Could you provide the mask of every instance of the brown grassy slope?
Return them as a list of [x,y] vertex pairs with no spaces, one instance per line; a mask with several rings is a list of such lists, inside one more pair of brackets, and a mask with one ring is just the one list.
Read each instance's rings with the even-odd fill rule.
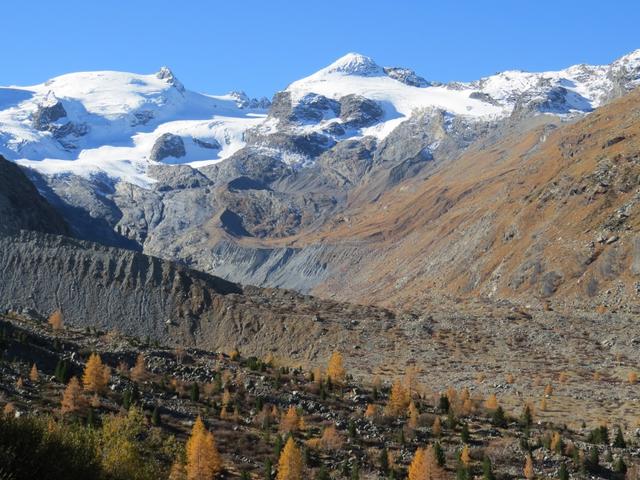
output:
[[484,295],[499,297],[578,299],[592,303],[614,304],[635,299],[635,283],[640,272],[640,237],[636,232],[639,220],[637,207],[640,167],[640,91],[636,91],[600,109],[580,121],[557,128],[540,126],[523,135],[510,135],[492,146],[478,145],[425,180],[410,181],[383,196],[378,202],[350,212],[349,221],[334,225],[321,239],[330,242],[373,242],[373,254],[356,265],[345,265],[340,279],[333,278],[315,293],[334,295],[351,300],[403,305],[419,302],[430,292],[449,293],[455,296]]

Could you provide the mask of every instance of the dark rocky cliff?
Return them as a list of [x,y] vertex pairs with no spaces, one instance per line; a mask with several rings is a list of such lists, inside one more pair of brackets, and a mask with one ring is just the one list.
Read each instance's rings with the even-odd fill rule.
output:
[[69,234],[69,228],[59,213],[47,203],[23,172],[19,166],[7,160],[0,156],[0,226],[11,229],[37,230],[48,233],[63,234]]

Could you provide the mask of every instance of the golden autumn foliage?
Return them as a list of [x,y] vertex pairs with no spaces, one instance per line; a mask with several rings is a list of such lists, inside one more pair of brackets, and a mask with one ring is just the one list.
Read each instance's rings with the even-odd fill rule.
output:
[[628,373],[628,380],[629,384],[633,385],[637,383],[638,381],[638,377],[637,373],[632,371]]
[[392,416],[400,416],[406,412],[410,402],[410,397],[408,391],[401,382],[397,380],[393,383],[387,405],[385,411],[386,414]]
[[34,383],[39,381],[39,372],[35,363],[34,363],[30,371],[29,376],[30,381]]
[[446,392],[446,396],[449,401],[450,405],[455,405],[457,401],[458,397],[458,393],[456,389],[454,387],[450,386],[449,385]]
[[282,418],[280,424],[280,430],[283,432],[290,433],[298,431],[300,427],[300,418],[294,406],[290,406],[286,414]]
[[418,448],[410,465],[408,471],[408,480],[444,480],[446,476],[444,469],[438,465],[435,453],[433,446],[430,446],[426,449],[422,448]]
[[411,463],[408,470],[408,480],[424,480],[428,478],[426,475],[426,452],[424,448],[418,448],[415,453]]
[[374,418],[376,417],[378,413],[378,409],[376,405],[374,404],[368,404],[366,409],[363,415],[367,418]]
[[441,421],[439,416],[436,416],[432,426],[432,434],[437,437],[441,436],[442,430]]
[[544,390],[544,394],[547,396],[551,396],[553,393],[553,387],[551,383],[550,383],[548,384],[547,384]]
[[526,456],[525,465],[523,471],[524,477],[528,480],[529,480],[533,479],[535,474],[534,470],[532,457],[529,455]]
[[487,399],[485,402],[485,407],[489,410],[494,410],[498,408],[498,402],[497,398],[495,394],[491,394]]
[[542,397],[540,401],[540,405],[539,407],[540,411],[546,411],[547,409],[547,399],[544,397]]
[[337,430],[334,425],[330,425],[324,429],[323,433],[321,437],[317,443],[318,447],[327,450],[340,450],[344,445],[345,441],[343,437]]
[[131,379],[137,382],[143,382],[147,377],[147,373],[144,356],[140,353],[137,357],[136,362],[130,373]]
[[61,310],[58,309],[51,313],[51,314],[48,319],[48,322],[52,329],[56,331],[60,330],[63,328],[64,324],[63,314],[62,314]]
[[111,374],[110,368],[102,363],[100,356],[96,353],[92,353],[87,362],[83,374],[83,384],[86,391],[97,393],[99,394],[105,391],[109,382]]
[[415,429],[418,427],[419,421],[419,412],[414,402],[412,401],[411,401],[408,408],[408,425],[411,429]]
[[9,403],[6,403],[3,409],[3,415],[7,417],[13,417],[15,414],[15,405],[11,402],[7,402]]
[[550,444],[550,450],[555,451],[559,451],[561,444],[561,437],[559,432],[554,432],[551,439]]
[[187,476],[186,475],[186,470],[184,465],[181,461],[177,461],[172,464],[172,466],[167,480],[186,480]]
[[278,467],[277,480],[301,480],[303,475],[303,461],[301,453],[292,437],[290,436],[285,445],[279,458]]
[[207,430],[201,418],[199,416],[195,422],[189,439],[186,445],[186,455],[187,459],[186,470],[188,480],[211,480],[222,470],[222,462],[217,450],[213,434]]
[[469,398],[468,398],[464,400],[460,410],[461,415],[465,416],[468,415],[472,414],[474,412],[474,408],[473,401]]
[[61,414],[74,413],[80,411],[84,405],[84,399],[82,395],[82,388],[77,377],[73,376],[69,382],[63,394],[63,397],[61,403]]
[[344,367],[343,362],[342,354],[338,351],[334,351],[331,356],[328,363],[327,370],[327,375],[331,380],[333,382],[339,385],[344,383],[346,379],[346,371]]
[[229,405],[230,404],[232,399],[230,391],[227,389],[225,389],[222,396],[222,406],[226,409]]
[[469,466],[471,462],[471,458],[469,449],[468,445],[464,445],[463,449],[461,451],[460,456],[460,460],[462,464],[466,467],[468,467]]

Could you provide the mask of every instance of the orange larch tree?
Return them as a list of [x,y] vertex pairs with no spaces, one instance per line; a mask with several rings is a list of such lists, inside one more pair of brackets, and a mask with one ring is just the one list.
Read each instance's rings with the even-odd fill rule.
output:
[[111,373],[110,368],[102,363],[100,356],[96,353],[92,353],[87,362],[83,374],[83,384],[86,391],[97,393],[99,394],[105,391],[109,382]]
[[186,470],[188,480],[212,480],[222,469],[222,462],[216,447],[214,438],[212,433],[207,430],[201,418],[198,416],[195,422],[189,439],[186,445],[186,455],[187,459]]
[[344,383],[346,379],[346,371],[343,364],[343,358],[341,353],[337,351],[334,351],[331,356],[328,363],[327,371],[327,375],[333,383],[340,385]]
[[301,453],[292,437],[290,436],[287,441],[279,459],[278,467],[277,480],[301,480],[303,476],[303,461]]
[[61,412],[62,414],[79,412],[84,407],[84,399],[82,396],[82,388],[76,376],[72,377],[63,394],[63,397],[61,403]]

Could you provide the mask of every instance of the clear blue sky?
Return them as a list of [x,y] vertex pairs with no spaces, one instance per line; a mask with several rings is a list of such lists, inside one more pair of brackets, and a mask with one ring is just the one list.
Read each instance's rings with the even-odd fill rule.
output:
[[2,11],[0,85],[39,83],[53,76],[73,71],[106,69],[150,73],[165,65],[169,65],[188,88],[209,93],[223,93],[233,89],[243,89],[252,96],[270,95],[296,79],[312,73],[347,52],[354,51],[371,56],[380,64],[410,67],[430,80],[471,80],[506,69],[540,70],[561,68],[576,63],[607,63],[627,52],[640,48],[640,0],[603,1],[583,0],[548,1],[456,0],[445,1],[391,0],[348,1],[218,0],[103,0],[3,0]]

